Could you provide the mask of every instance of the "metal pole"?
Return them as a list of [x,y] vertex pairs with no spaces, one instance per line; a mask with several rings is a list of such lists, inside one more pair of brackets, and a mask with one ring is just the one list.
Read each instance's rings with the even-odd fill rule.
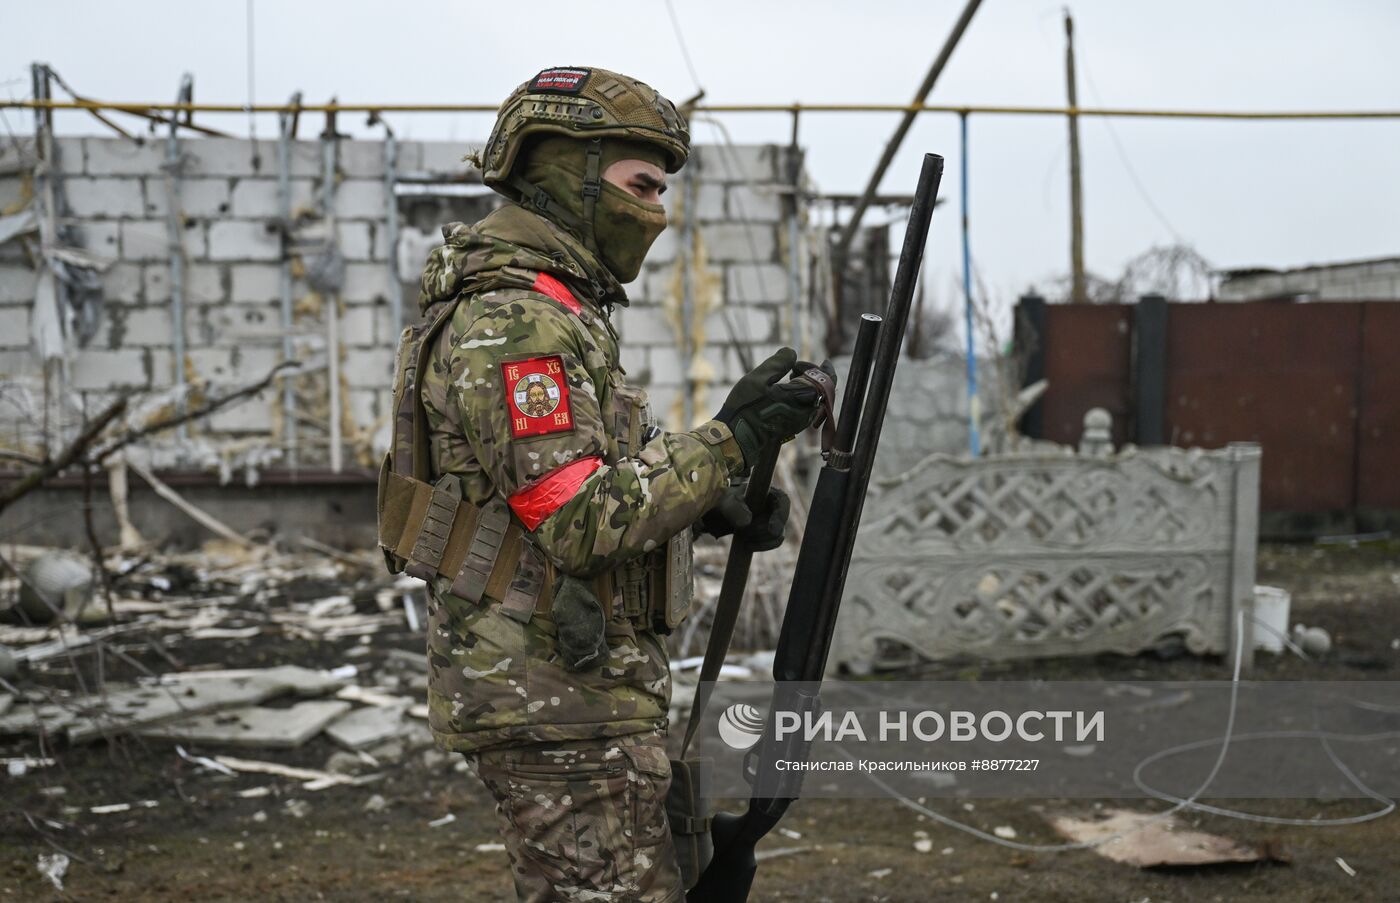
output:
[[[907,110],[887,145],[860,200],[854,209],[837,245],[836,258],[839,265],[843,266],[858,227],[883,177],[911,126],[916,115],[915,110]],[[920,106],[931,91],[979,6],[982,0],[969,0],[921,85],[911,106]]]
[[[35,169],[38,195],[43,208],[39,223],[41,253],[36,304],[40,298],[51,300],[58,310],[53,313],[66,342],[66,330],[62,313],[65,308],[66,285],[54,273],[47,254],[57,243],[58,217],[56,180],[58,176],[57,148],[53,139],[53,110],[35,106],[36,151],[38,162]],[[62,431],[62,400],[66,393],[66,356],[59,355],[56,360],[45,351],[42,361],[44,380],[42,439],[46,458],[53,445],[53,430]],[[51,101],[52,74],[46,63],[33,63],[31,67],[32,92],[36,101]],[[52,295],[42,290],[46,280],[53,290]]]
[[968,117],[965,113],[960,116],[962,271],[965,304],[966,358],[967,389],[969,402],[969,452],[974,457],[980,456],[980,403],[977,381],[977,366],[970,262]]
[[[292,361],[295,355],[293,335],[293,281],[291,245],[292,212],[290,178],[291,164],[291,143],[295,114],[283,111],[279,114],[278,169],[279,213],[281,224],[282,248],[280,280],[280,313],[282,332],[282,359],[284,363]],[[286,464],[292,471],[298,468],[296,400],[292,376],[282,376],[283,447]],[[297,92],[291,96],[290,105],[300,105],[301,93]]]
[[[340,300],[338,292],[328,290],[324,299],[328,370],[330,466],[332,472],[339,473],[342,469],[342,435],[341,428],[339,306]],[[326,132],[322,136],[322,159],[323,171],[322,200],[323,220],[326,230],[328,250],[337,244],[335,207],[334,206],[337,146],[338,140],[335,129],[334,113],[328,113]]]
[[[166,220],[170,275],[172,342],[174,373],[173,378],[176,391],[176,413],[183,413],[186,405],[185,392],[186,333],[185,326],[185,264],[182,240],[181,201],[181,171],[182,167],[178,117],[171,117],[165,151],[164,171],[167,200]],[[188,103],[192,96],[192,75],[185,72],[180,82],[176,103]],[[180,423],[177,427],[177,437],[181,440],[188,439],[188,423]]]
[[800,184],[801,160],[798,142],[798,114],[794,111],[792,119],[792,134],[788,151],[789,182],[791,189],[791,203],[788,207],[788,276],[791,316],[789,339],[804,359],[808,353],[805,331],[802,327],[801,256],[801,238],[799,219],[801,207]]
[[692,319],[695,307],[694,290],[694,243],[696,188],[693,166],[683,169],[682,183],[684,212],[681,237],[682,291],[679,334],[680,354],[684,371],[682,401],[682,429],[690,429],[694,415],[694,395],[695,385],[690,377],[693,353],[692,342]]
[[1064,20],[1066,39],[1066,68],[1068,103],[1071,111],[1067,117],[1069,132],[1070,197],[1071,205],[1071,301],[1075,303],[1087,302],[1083,245],[1083,217],[1080,149],[1077,111],[1077,92],[1073,40],[1073,19],[1066,8]]
[[403,290],[398,257],[399,231],[399,214],[395,190],[397,179],[398,148],[396,136],[387,123],[383,123],[387,134],[384,151],[385,160],[386,224],[387,261],[389,278],[389,298],[391,329],[387,340],[392,344],[403,327]]

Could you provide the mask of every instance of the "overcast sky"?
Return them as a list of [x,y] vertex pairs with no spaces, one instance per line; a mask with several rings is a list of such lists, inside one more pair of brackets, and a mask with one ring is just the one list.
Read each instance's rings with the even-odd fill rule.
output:
[[[1243,123],[1085,119],[1082,125],[1088,267],[1111,277],[1137,252],[1181,237],[1217,267],[1281,266],[1400,254],[1400,121]],[[300,88],[308,101],[498,103],[514,86],[547,65],[597,65],[633,74],[679,101],[695,91],[663,2],[490,3],[402,0],[392,3],[255,0],[255,100],[279,103]],[[1400,1],[1370,0],[1301,3],[1284,0],[1076,0],[1081,105],[1208,109],[1400,109]],[[675,0],[675,10],[709,102],[906,102],[912,97],[963,1],[879,2]],[[47,60],[81,93],[111,100],[172,101],[182,72],[193,72],[197,101],[242,103],[247,97],[246,3],[133,0],[117,3],[49,1],[5,4],[0,16],[0,84],[15,98],[29,95],[29,61]],[[1068,270],[1067,130],[1061,118],[973,116],[970,133],[972,250],[990,292],[1007,300]],[[1061,5],[1038,0],[986,0],[929,100],[933,103],[1056,105],[1065,102]],[[911,192],[922,151],[942,152],[950,166],[929,250],[930,285],[951,304],[957,266],[957,117],[930,113],[920,117],[882,186],[886,192]],[[826,192],[855,192],[861,189],[898,118],[890,114],[812,114],[801,122],[811,175]],[[393,119],[401,136],[480,140],[489,128],[489,116],[403,114]],[[724,120],[737,141],[787,141],[787,117],[731,114]],[[62,131],[101,133],[101,125],[75,113],[60,120]],[[207,123],[246,134],[247,117],[205,117]],[[5,111],[11,129],[32,129],[28,112]],[[694,129],[700,142],[718,139],[712,125]],[[268,119],[256,125],[262,138],[276,131]]]

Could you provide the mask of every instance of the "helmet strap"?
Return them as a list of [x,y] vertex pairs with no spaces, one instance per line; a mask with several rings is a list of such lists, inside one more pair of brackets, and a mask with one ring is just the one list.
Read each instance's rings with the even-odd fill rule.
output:
[[[571,229],[582,231],[585,226],[576,216],[566,209],[546,191],[541,187],[518,175],[512,175],[507,182],[520,194],[520,203],[527,208],[548,216]],[[591,235],[591,222],[588,229]]]
[[594,231],[594,219],[596,204],[601,191],[601,158],[602,142],[601,138],[592,138],[586,151],[585,172],[582,186],[583,210],[581,236],[585,247],[596,255],[599,251],[596,244]]

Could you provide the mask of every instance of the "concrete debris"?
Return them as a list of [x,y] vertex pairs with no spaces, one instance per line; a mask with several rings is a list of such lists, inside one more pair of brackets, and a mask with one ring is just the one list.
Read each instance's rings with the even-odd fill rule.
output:
[[12,706],[14,699],[13,694],[0,694],[0,717],[6,714]]
[[61,852],[52,854],[39,854],[37,865],[40,874],[51,882],[58,892],[64,892],[63,879],[67,872],[70,862],[69,857]]
[[479,852],[505,852],[507,847],[502,843],[481,843],[474,846],[474,851]]
[[428,826],[434,828],[444,826],[452,823],[456,821],[456,815],[449,813],[439,818],[428,822]]
[[235,772],[269,774],[303,782],[304,789],[311,791],[318,790],[337,785],[363,783],[365,779],[358,779],[318,770],[289,766],[274,762],[244,759],[226,756],[213,757],[217,763]]
[[338,718],[326,727],[326,733],[334,741],[349,750],[361,749],[391,738],[401,732],[406,707],[380,707],[372,706],[354,710]]
[[122,803],[91,807],[87,810],[93,814],[115,814],[128,812],[135,808],[155,808],[159,806],[159,802],[155,800],[145,800],[135,803]]
[[192,743],[249,748],[295,749],[321,732],[327,725],[347,712],[352,707],[349,702],[337,700],[303,701],[285,709],[250,706],[184,719],[174,723],[136,731],[142,736],[170,738]]
[[9,777],[20,777],[34,769],[52,767],[56,760],[50,757],[38,757],[22,756],[20,757],[8,757],[0,758],[0,763],[4,764]]
[[18,606],[20,614],[33,624],[46,624],[58,619],[75,620],[92,598],[94,579],[92,564],[86,559],[70,552],[50,551],[31,560],[24,570]]
[[377,812],[385,810],[389,804],[381,794],[373,794],[365,803],[363,807],[364,811],[371,812]]
[[1235,862],[1288,861],[1286,854],[1268,847],[1245,843],[1188,828],[1175,818],[1120,809],[1106,809],[1089,817],[1062,815],[1046,817],[1054,830],[1068,840],[1079,843],[1101,842],[1091,849],[1107,859],[1144,868],[1165,867],[1191,867]]
[[1336,857],[1335,861],[1339,868],[1349,877],[1355,877],[1357,873],[1355,869],[1351,866],[1341,857]]
[[[0,644],[0,679],[12,679],[16,677],[18,673],[18,661],[15,656],[13,651],[7,646]],[[4,709],[0,709],[1,715]]]

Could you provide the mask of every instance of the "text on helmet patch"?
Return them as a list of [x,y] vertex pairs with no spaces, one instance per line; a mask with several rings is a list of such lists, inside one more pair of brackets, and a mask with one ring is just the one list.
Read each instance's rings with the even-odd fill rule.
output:
[[522,438],[571,431],[574,427],[569,399],[569,390],[560,355],[550,355],[517,361],[509,361],[501,363],[512,438]]
[[553,68],[544,70],[537,74],[528,86],[531,92],[541,92],[567,94],[579,94],[591,73],[589,68]]

